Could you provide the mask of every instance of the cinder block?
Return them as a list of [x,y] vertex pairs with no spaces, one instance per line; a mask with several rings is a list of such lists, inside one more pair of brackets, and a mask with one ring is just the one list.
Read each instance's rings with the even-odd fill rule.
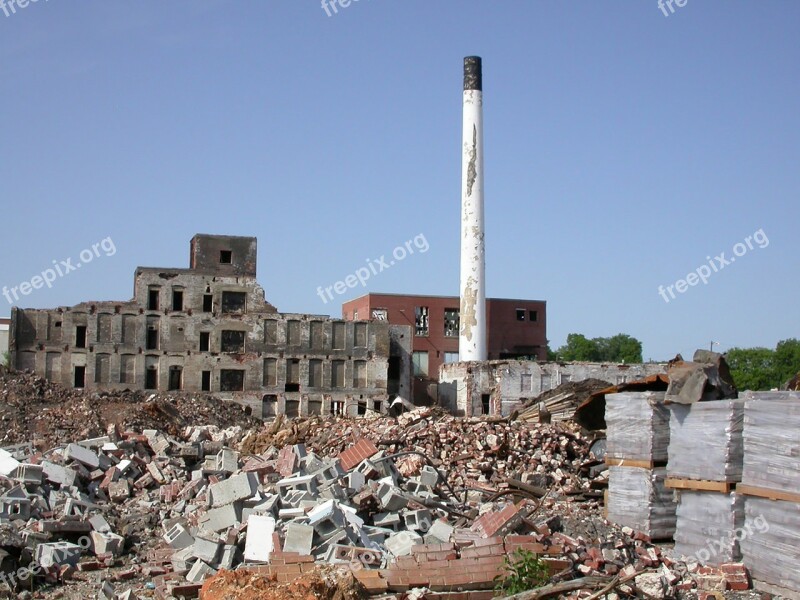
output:
[[318,535],[324,539],[328,538],[337,531],[342,529],[346,523],[345,517],[339,504],[334,500],[329,500],[314,509],[308,513],[308,522],[314,529]]
[[396,530],[401,526],[401,519],[399,514],[386,512],[377,514],[374,516],[373,523],[378,527]]
[[224,545],[218,565],[220,569],[232,570],[235,562],[236,562],[237,547],[234,545]]
[[176,523],[163,537],[164,541],[177,551],[188,547],[194,545],[194,538],[182,524]]
[[92,548],[95,554],[98,555],[110,553],[115,556],[120,556],[124,548],[125,539],[121,536],[111,533],[101,533],[93,530],[90,534],[90,538],[92,542]]
[[406,527],[410,530],[418,531],[424,534],[431,528],[433,518],[431,512],[426,509],[411,511],[406,511],[402,514],[405,521]]
[[34,560],[40,565],[45,568],[55,566],[59,566],[69,565],[74,567],[80,559],[82,548],[78,545],[66,542],[40,543],[36,548],[34,554]]
[[218,508],[210,509],[205,515],[201,517],[199,523],[202,528],[209,531],[218,532],[228,529],[235,526],[241,522],[242,516],[241,503],[235,502]]
[[313,539],[315,531],[313,526],[293,522],[288,524],[285,531],[285,540],[283,550],[285,552],[296,552],[302,555],[310,555],[313,543]]
[[12,477],[12,478],[21,483],[26,484],[41,484],[43,477],[43,467],[40,465],[36,465],[23,463],[17,468]]
[[215,456],[215,470],[227,473],[233,473],[238,469],[239,457],[239,453],[232,449],[228,448],[224,448]]
[[44,477],[49,481],[60,485],[63,487],[69,487],[74,485],[77,473],[74,470],[66,468],[60,465],[47,461],[42,461],[41,465],[43,470]]
[[21,463],[17,460],[7,451],[0,449],[0,473],[4,476],[9,477],[17,470]]
[[111,532],[111,528],[108,522],[102,515],[98,514],[93,514],[89,519],[89,521],[95,531],[102,533],[107,533]]
[[396,557],[405,556],[411,554],[413,546],[422,544],[422,537],[413,532],[403,531],[390,536],[385,542],[385,547],[390,553]]
[[192,549],[192,556],[195,558],[208,564],[216,564],[222,545],[219,540],[204,539],[203,537],[196,537]]
[[64,453],[64,459],[76,461],[92,469],[97,469],[100,465],[100,460],[98,455],[94,452],[75,443],[68,445]]
[[438,519],[433,522],[433,523],[424,538],[426,544],[445,543],[449,543],[453,534],[455,529],[445,521]]
[[216,574],[216,570],[207,564],[200,560],[194,563],[194,564],[189,572],[186,576],[187,580],[193,583],[201,583],[208,577],[210,577]]
[[421,472],[419,476],[419,482],[423,485],[428,486],[432,488],[436,486],[438,482],[439,478],[437,470],[429,465],[422,466]]
[[257,476],[253,473],[241,473],[226,480],[213,484],[209,488],[209,493],[212,502],[212,506],[216,507],[242,500],[250,498],[253,496],[258,488],[258,483]]
[[378,490],[378,494],[382,509],[387,512],[399,511],[407,506],[408,501],[401,493],[401,492],[398,488],[384,484],[381,484]]
[[251,515],[247,523],[247,535],[244,554],[244,559],[247,561],[264,562],[268,563],[273,549],[273,533],[275,532],[276,520],[271,516]]
[[188,571],[196,561],[193,557],[193,539],[192,544],[175,552],[172,556],[170,560],[174,570],[177,572],[184,573]]

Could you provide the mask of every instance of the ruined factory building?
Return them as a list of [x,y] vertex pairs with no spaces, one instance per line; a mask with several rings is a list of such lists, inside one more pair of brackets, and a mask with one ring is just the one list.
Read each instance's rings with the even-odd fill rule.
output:
[[137,389],[144,390],[207,392],[245,404],[261,417],[332,413],[358,415],[369,409],[383,411],[394,396],[409,397],[411,369],[411,328],[378,321],[345,321],[324,316],[282,313],[265,300],[264,290],[256,280],[257,238],[197,234],[190,242],[190,265],[189,269],[136,268],[133,300],[127,302],[93,301],[52,309],[12,309],[10,336],[11,366],[30,371],[65,386],[101,390]]

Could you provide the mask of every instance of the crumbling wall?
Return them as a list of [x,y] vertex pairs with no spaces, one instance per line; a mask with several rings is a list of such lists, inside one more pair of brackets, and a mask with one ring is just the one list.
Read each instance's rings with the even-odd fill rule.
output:
[[[15,309],[12,313],[12,365],[69,387],[104,390],[135,389],[166,391],[212,392],[250,407],[255,416],[326,414],[362,414],[367,410],[384,410],[389,401],[389,361],[394,351],[401,364],[392,384],[400,395],[410,387],[410,327],[391,326],[385,322],[349,322],[320,315],[280,313],[264,299],[264,291],[253,276],[227,274],[231,269],[255,273],[255,241],[248,238],[209,240],[209,236],[194,236],[190,260],[201,270],[141,268],[136,269],[133,300],[126,302],[85,302],[75,306],[52,309]],[[214,262],[224,252],[222,260],[231,260],[213,272]]]
[[666,372],[667,364],[566,363],[506,360],[493,361],[453,363],[442,365],[439,374],[439,391],[440,405],[458,414],[468,416],[485,414],[500,415],[509,415],[526,400],[537,397],[542,393],[570,381],[579,381],[592,378],[616,384],[637,380],[652,375]]

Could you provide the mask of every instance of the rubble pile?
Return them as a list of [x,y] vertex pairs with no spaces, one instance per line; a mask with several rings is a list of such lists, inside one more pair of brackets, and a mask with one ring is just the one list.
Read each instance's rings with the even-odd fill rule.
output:
[[0,445],[33,442],[36,447],[46,449],[66,440],[84,439],[103,435],[110,424],[138,430],[157,429],[174,435],[187,425],[212,425],[224,428],[236,425],[246,428],[256,427],[262,422],[245,414],[243,407],[208,395],[192,396],[183,392],[161,393],[156,394],[137,391],[89,392],[78,389],[69,389],[26,372],[0,372]]
[[535,422],[555,422],[569,420],[573,418],[577,408],[597,392],[609,389],[609,382],[591,378],[584,380],[564,383],[553,389],[544,392],[534,399],[524,402],[522,407],[511,416],[524,421]]
[[[70,598],[99,596],[109,600],[195,597],[205,585],[204,598],[251,597],[284,599],[313,597],[354,598],[420,589],[418,599],[460,590],[481,591],[491,597],[496,578],[505,575],[504,561],[522,548],[541,555],[557,581],[589,577],[626,577],[638,589],[670,591],[691,583],[692,577],[633,529],[606,528],[595,536],[569,535],[557,514],[575,502],[569,486],[555,485],[540,500],[533,485],[517,482],[517,487],[496,486],[503,491],[470,490],[464,498],[448,483],[443,467],[409,460],[417,455],[389,454],[390,443],[381,449],[366,436],[327,457],[302,444],[269,447],[259,454],[243,454],[234,449],[244,435],[240,428],[188,427],[175,437],[152,429],[136,433],[111,425],[104,436],[76,441],[42,453],[28,443],[0,451],[2,543],[13,571],[28,576],[1,580],[14,588],[31,576],[62,584],[52,592]],[[458,436],[469,430],[483,438],[502,424],[466,420],[462,429],[424,409],[405,415],[405,423],[424,423],[440,436],[437,425],[450,425]],[[532,460],[519,468],[522,480],[539,466]],[[350,428],[373,428],[376,422],[350,422]],[[350,579],[325,570],[330,566],[345,569]]]
[[405,476],[418,473],[427,458],[434,467],[442,469],[449,485],[458,491],[468,488],[503,490],[507,479],[524,477],[525,481],[543,488],[558,485],[587,490],[589,484],[580,477],[581,468],[589,457],[589,441],[577,427],[567,424],[543,425],[501,419],[457,418],[433,408],[423,408],[400,415],[397,419],[385,418],[355,420],[338,417],[314,417],[270,424],[247,437],[240,448],[244,453],[259,454],[270,448],[300,443],[324,457],[333,457],[361,438],[368,440],[389,454],[412,452],[419,453],[398,459],[398,467]]

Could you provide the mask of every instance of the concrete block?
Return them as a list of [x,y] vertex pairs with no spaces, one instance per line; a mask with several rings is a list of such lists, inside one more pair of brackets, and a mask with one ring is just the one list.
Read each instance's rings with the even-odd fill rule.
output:
[[384,511],[389,512],[398,511],[406,507],[408,502],[399,489],[395,487],[384,484],[381,484],[378,490],[378,495],[381,507]]
[[194,564],[189,572],[186,576],[186,579],[191,582],[197,584],[202,583],[205,579],[214,575],[217,571],[206,563],[198,559]]
[[279,519],[284,520],[289,520],[297,518],[302,517],[306,514],[306,508],[285,508],[279,510],[278,515]]
[[224,448],[218,452],[215,458],[215,470],[227,473],[232,473],[238,470],[239,457],[239,453],[232,449],[228,448]]
[[417,531],[424,534],[431,528],[433,518],[431,512],[425,508],[421,510],[409,511],[403,511],[403,516],[407,529]]
[[128,497],[129,499],[131,493],[129,481],[126,479],[122,479],[118,481],[110,483],[108,487],[108,493],[111,500],[118,503],[124,502]]
[[193,557],[193,544],[179,550],[172,555],[170,560],[175,571],[182,573],[184,573],[188,571],[197,560]]
[[43,474],[46,479],[52,483],[56,483],[64,487],[69,487],[75,484],[76,476],[76,471],[48,461],[42,461],[41,465],[43,470]]
[[222,545],[219,540],[204,539],[203,537],[196,537],[192,549],[192,556],[195,558],[208,564],[216,564]]
[[425,544],[449,543],[453,534],[454,534],[455,529],[445,521],[440,519],[436,519],[424,537]]
[[222,550],[218,565],[219,569],[232,570],[235,562],[238,548],[234,545],[225,545]]
[[293,522],[287,525],[285,531],[285,538],[283,552],[296,552],[302,555],[310,555],[313,544],[313,540],[315,529],[311,526]]
[[34,560],[40,565],[45,568],[68,565],[74,567],[80,559],[82,548],[78,545],[66,542],[40,543],[36,548],[34,554]]
[[419,476],[419,482],[423,485],[428,486],[432,488],[436,486],[439,480],[439,476],[437,470],[433,467],[429,465],[422,466],[421,472]]
[[194,538],[182,524],[177,523],[164,534],[163,538],[166,543],[176,550],[180,550],[188,547],[194,544]]
[[21,483],[26,484],[41,484],[43,477],[43,468],[41,465],[37,465],[22,463],[15,471],[12,476],[12,478]]
[[92,469],[97,469],[100,465],[100,460],[98,455],[91,450],[77,444],[72,443],[68,445],[64,453],[64,459],[76,461]]
[[256,492],[258,488],[258,483],[257,476],[252,473],[241,473],[226,480],[213,484],[209,488],[209,493],[212,502],[212,506],[217,507],[234,502],[251,498]]
[[314,509],[308,513],[308,522],[314,529],[318,535],[324,539],[328,538],[337,531],[342,529],[346,523],[345,517],[338,503],[334,500],[329,500]]
[[317,496],[317,487],[316,478],[312,475],[295,476],[282,479],[276,483],[276,488],[280,496],[283,498],[289,493],[294,491],[307,492],[313,496]]
[[422,544],[422,537],[413,532],[403,531],[392,535],[386,539],[385,544],[386,549],[394,556],[398,557],[410,555],[414,545]]
[[101,533],[93,530],[90,534],[93,552],[97,555],[106,554],[110,553],[114,556],[120,556],[124,548],[125,538],[121,536],[111,533]]
[[374,517],[373,522],[375,526],[383,528],[391,529],[396,531],[401,526],[401,519],[399,514],[386,512],[377,514]]
[[107,533],[111,532],[111,528],[109,523],[107,521],[103,516],[99,514],[95,514],[89,518],[89,522],[94,530],[103,533]]
[[94,450],[96,449],[100,449],[106,444],[111,443],[111,438],[108,436],[102,436],[102,437],[87,439],[77,442],[79,445],[85,448]]
[[8,451],[0,449],[0,473],[4,476],[9,477],[17,470],[21,463],[12,456]]
[[347,476],[346,481],[347,487],[353,490],[358,491],[366,485],[366,478],[363,473],[357,471],[351,471]]
[[218,532],[231,528],[241,523],[242,515],[242,511],[241,504],[237,502],[220,507],[211,509],[204,515],[200,518],[199,523],[202,528],[209,531]]
[[264,562],[268,563],[273,549],[273,534],[275,531],[276,521],[272,516],[251,515],[247,524],[247,537],[245,546],[244,557],[246,561]]

